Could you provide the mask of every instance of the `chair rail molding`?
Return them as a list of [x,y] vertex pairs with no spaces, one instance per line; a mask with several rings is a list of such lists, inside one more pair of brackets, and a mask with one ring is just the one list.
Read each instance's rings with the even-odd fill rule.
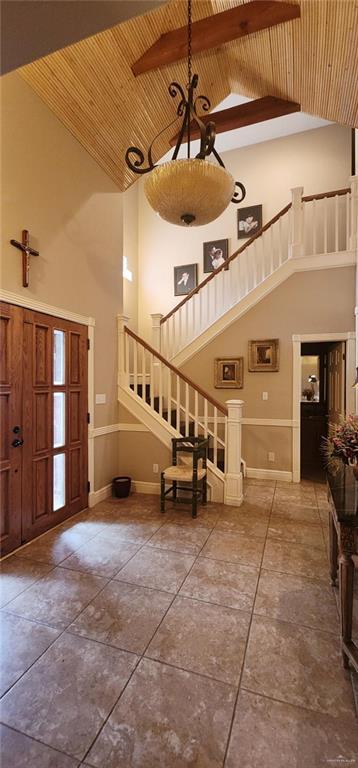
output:
[[292,432],[292,478],[293,482],[300,482],[301,475],[300,460],[301,428],[301,416],[300,412],[301,394],[301,344],[309,342],[323,342],[346,341],[346,413],[351,413],[356,412],[356,390],[351,386],[355,378],[356,356],[356,334],[352,331],[338,332],[303,334],[293,334],[292,339],[293,369],[292,419],[294,424]]

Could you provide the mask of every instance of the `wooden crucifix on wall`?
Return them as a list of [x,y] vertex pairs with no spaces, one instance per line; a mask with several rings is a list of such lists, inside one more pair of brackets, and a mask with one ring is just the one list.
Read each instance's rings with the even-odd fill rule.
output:
[[17,248],[22,251],[23,282],[23,287],[28,287],[29,283],[29,278],[30,256],[39,256],[39,252],[29,246],[29,231],[25,229],[22,232],[22,241],[20,242],[14,239],[9,240],[11,244]]

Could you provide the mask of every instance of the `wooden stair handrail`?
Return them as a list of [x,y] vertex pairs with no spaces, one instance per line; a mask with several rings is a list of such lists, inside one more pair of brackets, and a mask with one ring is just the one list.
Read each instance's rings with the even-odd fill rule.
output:
[[302,201],[305,202],[338,196],[349,194],[351,190],[348,186],[348,188],[341,189],[323,193],[307,196],[302,197]]
[[215,400],[188,377],[168,361],[156,350],[125,325],[125,332],[141,345],[149,352],[159,359],[163,363],[175,374],[179,376],[183,380],[214,406],[218,410],[226,416],[228,415],[228,411],[227,407]]
[[242,246],[228,258],[216,269],[212,272],[179,303],[166,315],[160,320],[160,324],[164,323],[193,296],[197,293],[220,272],[227,267],[229,263],[235,259],[239,255],[278,220],[291,208],[292,203],[289,203],[277,214],[270,220]]

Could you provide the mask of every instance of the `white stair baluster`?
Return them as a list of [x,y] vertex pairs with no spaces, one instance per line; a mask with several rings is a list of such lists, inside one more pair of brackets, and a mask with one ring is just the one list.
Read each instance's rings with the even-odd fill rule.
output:
[[150,359],[150,405],[153,410],[154,408],[154,394],[155,396],[154,389],[154,356],[151,352]]
[[130,338],[126,332],[125,337],[125,377],[126,375],[125,381],[127,387],[128,385],[129,388],[130,382],[130,361],[129,363],[130,357]]
[[214,407],[214,412],[213,429],[214,439],[213,437],[214,442],[213,447],[213,460],[214,466],[218,467],[217,466],[217,414],[217,409],[218,408]]
[[176,377],[176,428],[180,433],[180,378],[178,374]]
[[163,366],[162,362],[159,362],[159,414],[161,418],[163,414]]
[[335,213],[335,242],[334,249],[335,247],[335,252],[339,252],[339,202],[340,198],[336,195],[334,199]]
[[188,436],[189,434],[189,387],[188,383],[185,383],[185,435]]
[[312,252],[314,256],[317,252],[317,213],[316,200],[313,200],[312,211],[312,217],[313,237],[313,241]]
[[135,394],[138,394],[138,370],[137,349],[137,343],[134,339],[133,342],[133,378],[134,390]]
[[198,435],[198,394],[197,390],[195,390],[194,397],[194,436],[197,437]]
[[207,438],[208,436],[208,402],[206,398],[204,400],[204,437]]
[[145,353],[145,349],[142,345],[141,356],[142,378],[142,398],[145,402],[146,400],[146,370]]
[[323,252],[326,253],[328,252],[328,211],[329,199],[327,198],[323,198],[323,206],[324,228],[324,237]]
[[171,424],[171,375],[171,371],[169,367],[167,367],[167,420],[168,424]]

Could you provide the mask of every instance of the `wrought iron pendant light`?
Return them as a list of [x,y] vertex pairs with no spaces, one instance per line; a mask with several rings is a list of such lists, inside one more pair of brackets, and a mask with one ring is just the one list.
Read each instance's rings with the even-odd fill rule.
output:
[[[125,159],[129,169],[138,174],[150,174],[145,183],[145,191],[149,204],[162,218],[171,223],[184,226],[198,226],[206,224],[214,220],[226,209],[230,202],[239,203],[245,198],[246,191],[243,185],[235,180],[226,169],[221,157],[215,149],[215,123],[210,121],[205,125],[196,112],[199,106],[206,113],[212,108],[209,99],[204,95],[194,96],[198,83],[198,74],[192,75],[191,47],[192,27],[191,0],[188,0],[188,74],[187,97],[181,85],[174,81],[169,86],[169,93],[172,98],[179,96],[180,100],[176,112],[178,117],[183,118],[177,142],[171,160],[161,165],[153,163],[152,151],[154,142],[172,123],[165,127],[155,138],[148,149],[146,166],[143,150],[132,146],[127,149]],[[190,153],[190,142],[192,123],[200,128],[200,152],[192,159]],[[185,135],[187,142],[187,159],[176,159]],[[206,160],[212,154],[217,163]]]

